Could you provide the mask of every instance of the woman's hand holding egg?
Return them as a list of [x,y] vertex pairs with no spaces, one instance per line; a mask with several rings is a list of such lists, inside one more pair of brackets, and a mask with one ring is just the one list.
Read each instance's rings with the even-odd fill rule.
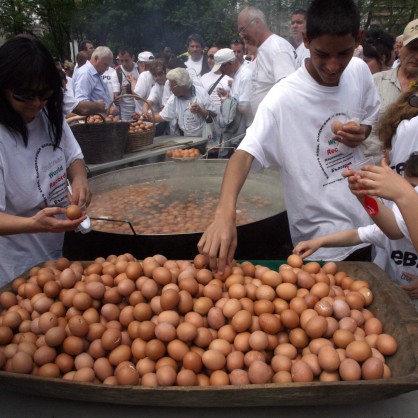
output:
[[85,215],[80,215],[82,216],[75,220],[65,219],[65,220],[55,217],[57,215],[66,214],[66,208],[54,207],[48,207],[41,210],[31,218],[33,222],[31,232],[63,232],[75,230],[77,227],[86,217]]

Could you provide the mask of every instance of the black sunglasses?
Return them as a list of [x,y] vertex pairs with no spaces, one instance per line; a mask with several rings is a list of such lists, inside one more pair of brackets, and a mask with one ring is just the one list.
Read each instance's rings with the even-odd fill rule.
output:
[[40,101],[45,101],[52,97],[54,93],[54,90],[48,89],[45,89],[37,91],[31,90],[13,90],[12,95],[13,98],[17,101],[25,103],[31,102],[35,100],[35,98],[39,98]]
[[207,58],[214,59],[214,54],[210,54],[206,56],[209,57]]

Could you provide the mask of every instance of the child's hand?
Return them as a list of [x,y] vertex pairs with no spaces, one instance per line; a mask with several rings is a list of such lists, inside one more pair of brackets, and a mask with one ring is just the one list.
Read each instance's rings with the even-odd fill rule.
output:
[[319,244],[318,240],[312,239],[314,240],[303,241],[298,243],[293,250],[293,253],[300,256],[303,259],[311,255],[312,254],[320,248],[320,244]]
[[405,272],[403,272],[403,275],[407,277],[413,281],[408,285],[403,285],[402,287],[411,299],[418,299],[418,276]]

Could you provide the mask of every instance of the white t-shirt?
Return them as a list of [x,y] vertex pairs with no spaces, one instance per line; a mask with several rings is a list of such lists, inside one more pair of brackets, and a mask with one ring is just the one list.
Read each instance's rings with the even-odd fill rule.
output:
[[406,161],[408,160],[411,153],[418,150],[418,116],[416,116],[409,120],[403,120],[398,126],[395,134],[392,138],[392,148],[389,153],[390,163],[391,168],[396,170],[397,174],[403,175]]
[[[224,75],[216,85],[210,96],[212,102],[215,107],[215,112],[218,113],[220,108],[221,102],[220,98],[217,92],[217,88],[221,88],[225,90],[229,93],[230,89],[229,81],[233,82],[231,77]],[[219,78],[221,74],[216,74],[211,71],[201,76],[201,82],[204,89],[208,92],[213,85]]]
[[310,53],[309,49],[306,48],[303,42],[297,47],[296,52],[297,56],[296,60],[297,68],[298,68],[301,66],[305,59],[310,57]]
[[172,93],[171,90],[169,82],[169,80],[166,80],[164,87],[162,99],[162,106],[165,106],[168,100]]
[[203,54],[200,59],[197,61],[192,60],[190,56],[189,57],[185,64],[191,77],[193,82],[194,82],[194,80],[199,78],[203,75],[201,75],[203,60]]
[[278,81],[292,73],[296,70],[296,53],[290,42],[275,34],[271,34],[258,49],[257,57],[254,62],[254,66],[252,78],[252,90],[253,96],[251,106],[254,115],[259,105],[268,92]]
[[114,93],[119,87],[119,83],[114,83],[113,80],[113,76],[116,72],[115,68],[109,67],[109,69],[105,71],[102,75],[102,78],[107,87],[109,91],[109,93],[113,100]]
[[365,227],[360,227],[358,230],[359,237],[362,242],[372,244],[384,250],[387,260],[386,269],[385,269],[389,276],[393,278],[398,284],[403,285],[410,284],[410,279],[403,275],[403,272],[407,272],[412,274],[417,275],[417,267],[418,257],[414,248],[410,240],[407,237],[396,240],[390,240],[380,229],[377,225],[373,224]]
[[[0,211],[10,214],[25,217],[33,216],[40,210],[48,206],[67,206],[67,169],[75,160],[83,158],[82,152],[67,123],[64,121],[63,136],[60,145],[55,151],[49,137],[47,118],[42,111],[32,122],[27,125],[29,137],[27,147],[25,147],[22,139],[11,134],[4,126],[0,124]],[[63,233],[33,233],[33,234],[0,235],[0,286],[5,284],[33,266],[49,259],[56,259],[62,255]]]
[[[152,75],[150,71],[142,71],[139,75],[134,91],[134,93],[138,95],[144,99],[147,99],[151,91],[151,89],[155,82]],[[138,114],[142,114],[143,102],[142,100],[135,100],[135,110]]]
[[[139,74],[136,63],[131,71],[126,71],[121,65],[120,68],[122,75],[121,79],[122,85],[119,81],[118,70],[115,70],[112,75],[112,84],[114,87],[114,94],[118,95],[121,94],[128,94],[128,86],[130,85],[130,81],[128,80],[128,76],[132,76],[135,80],[139,78]],[[120,118],[123,120],[130,120],[135,110],[135,99],[131,97],[120,99],[119,104]]]
[[[360,107],[368,112],[363,122],[372,125],[378,116],[379,100],[369,68],[361,59],[353,58],[343,73],[337,87],[320,86],[309,74],[305,65],[273,87],[261,104],[252,124],[249,128],[239,148],[253,155],[255,159],[252,167],[254,171],[269,167],[279,167],[283,186],[292,239],[294,244],[320,236],[331,234],[340,230],[356,228],[371,224],[366,211],[360,207],[358,201],[348,188],[347,181],[340,175],[347,165],[364,157],[359,147],[353,149],[346,147],[341,151],[338,143],[332,139],[331,124],[335,115],[345,110],[341,107]],[[322,248],[315,253],[315,259],[330,260],[342,260],[358,248],[344,247],[342,248]]]
[[[411,238],[408,229],[399,209],[397,205],[393,205],[392,209],[395,215],[395,218],[399,228],[406,238],[411,242]],[[415,190],[418,194],[418,186],[416,186]]]
[[67,88],[63,91],[63,112],[64,116],[68,116],[76,107],[79,103],[79,101],[75,99],[74,95],[71,89]]
[[165,84],[161,85],[157,83],[156,82],[153,87],[152,86],[151,91],[148,97],[148,100],[152,101],[153,105],[152,106],[152,110],[155,112],[160,112],[160,111],[162,107],[162,101],[164,89]]
[[166,105],[159,115],[166,121],[176,120],[177,118],[180,129],[184,132],[184,136],[197,137],[202,136],[202,130],[204,122],[203,116],[190,112],[189,107],[192,102],[197,102],[198,105],[204,109],[214,111],[213,105],[207,92],[201,86],[194,86],[195,91],[195,95],[188,99],[183,98],[185,97],[178,97],[172,94],[168,100]]

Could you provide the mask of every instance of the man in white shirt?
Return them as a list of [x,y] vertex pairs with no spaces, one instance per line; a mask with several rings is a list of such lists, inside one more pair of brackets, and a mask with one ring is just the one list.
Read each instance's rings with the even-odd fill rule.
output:
[[226,157],[232,154],[230,147],[236,147],[240,144],[242,137],[239,136],[246,132],[247,121],[252,119],[250,102],[251,94],[251,71],[247,64],[241,64],[233,50],[228,48],[224,48],[215,53],[215,64],[212,69],[212,73],[217,70],[226,76],[232,77],[231,92],[219,88],[218,92],[223,102],[229,99],[235,100],[236,104],[235,115],[230,123],[224,127],[224,131],[222,137],[222,142],[231,141],[225,144],[225,149],[220,151],[219,156]]
[[203,53],[204,43],[203,39],[200,35],[196,34],[192,34],[186,39],[186,44],[188,52],[188,58],[185,62],[187,68],[190,76],[194,82],[202,76],[210,71],[209,67]]
[[[134,88],[134,93],[138,95],[143,99],[147,99],[155,82],[151,73],[148,68],[155,59],[155,58],[152,52],[148,51],[144,51],[138,54],[138,60],[137,64],[140,72],[139,76]],[[139,100],[135,100],[135,112],[142,115],[143,109],[143,101]]]
[[74,97],[79,101],[92,101],[103,100],[107,107],[112,103],[112,98],[107,87],[103,82],[102,75],[111,65],[113,60],[113,56],[112,52],[108,47],[100,46],[94,52],[90,60],[78,70],[73,79]]
[[303,64],[304,60],[310,56],[309,50],[305,46],[303,40],[303,35],[306,31],[306,10],[299,9],[294,11],[291,17],[291,34],[297,56],[296,60],[297,64],[297,67],[299,67]]
[[296,70],[296,52],[289,42],[283,38],[271,32],[267,25],[264,13],[259,9],[252,7],[246,7],[238,16],[237,24],[240,37],[250,44],[252,44],[258,47],[258,52],[253,71],[252,80],[253,94],[251,106],[254,115],[259,105],[268,92],[276,83]]
[[131,83],[136,81],[139,77],[138,67],[134,61],[134,55],[129,47],[121,47],[118,52],[119,61],[121,65],[117,68],[112,77],[112,85],[117,86],[117,90],[113,92],[116,104],[119,108],[121,120],[130,120],[135,110],[135,99],[131,97],[127,97],[119,99],[116,99],[117,96],[132,93]]

